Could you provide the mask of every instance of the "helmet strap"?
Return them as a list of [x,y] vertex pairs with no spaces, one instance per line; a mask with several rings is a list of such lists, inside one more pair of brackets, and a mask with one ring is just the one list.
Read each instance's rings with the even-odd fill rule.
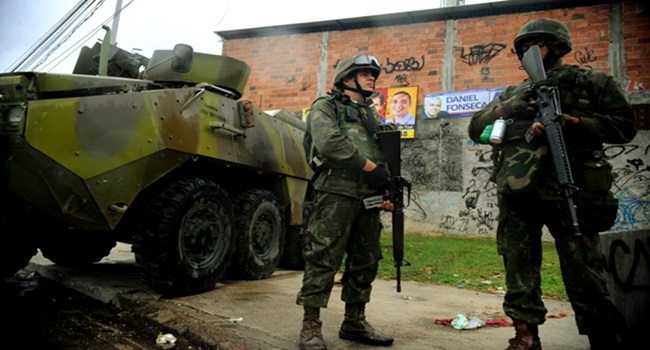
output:
[[[355,85],[356,83],[356,88],[353,88],[343,85],[342,89],[347,90],[349,90],[358,93],[367,98],[371,96],[373,92],[373,91],[369,91],[362,89],[356,77],[354,79]],[[373,85],[373,89],[374,91],[374,83]]]

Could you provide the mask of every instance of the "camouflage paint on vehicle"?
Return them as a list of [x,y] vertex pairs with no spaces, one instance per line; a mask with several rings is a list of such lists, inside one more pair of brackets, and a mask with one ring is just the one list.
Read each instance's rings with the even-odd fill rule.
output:
[[[197,177],[212,181],[234,198],[248,190],[269,191],[278,199],[287,226],[302,227],[303,206],[311,174],[302,145],[305,122],[281,110],[268,112],[255,108],[250,101],[240,100],[251,70],[247,64],[232,57],[195,53],[187,46],[179,45],[173,50],[155,51],[145,70],[136,77],[124,77],[26,72],[0,74],[0,132],[3,167],[2,190],[49,214],[48,222],[78,230],[120,230],[120,239],[130,242],[137,229],[125,218],[130,211],[141,215],[143,205],[174,181],[184,177]],[[126,75],[138,70],[131,67],[118,69],[113,61],[108,69]],[[92,64],[78,64],[76,69],[93,74]],[[85,48],[79,60],[93,58],[92,50]],[[119,50],[113,57],[130,57]]]

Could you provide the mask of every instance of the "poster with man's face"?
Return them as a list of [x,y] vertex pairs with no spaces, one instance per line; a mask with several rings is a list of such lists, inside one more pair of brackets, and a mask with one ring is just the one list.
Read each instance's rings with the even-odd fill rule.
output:
[[381,117],[383,122],[386,118],[387,101],[386,103],[388,88],[377,88],[374,92],[370,97],[373,102],[370,107],[375,108]]
[[470,116],[479,111],[502,92],[505,88],[493,88],[491,89],[481,89],[458,91],[452,91],[428,94],[424,95],[424,109],[425,113],[424,120],[451,117],[463,117]]
[[388,94],[389,98],[387,102],[388,106],[386,117],[386,123],[394,123],[400,131],[402,129],[402,138],[414,138],[415,130],[418,89],[417,85],[412,87],[390,88],[388,90]]
[[444,95],[429,94],[425,96],[424,108],[425,114],[424,119],[432,119],[448,117],[450,116],[446,109],[446,105],[443,104]]

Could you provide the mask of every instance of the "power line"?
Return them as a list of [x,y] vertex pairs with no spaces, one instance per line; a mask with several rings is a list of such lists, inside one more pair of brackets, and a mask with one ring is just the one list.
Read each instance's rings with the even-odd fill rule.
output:
[[10,66],[8,70],[13,72],[26,65],[25,62],[29,60],[32,61],[37,51],[41,49],[47,42],[52,40],[52,38],[60,29],[65,23],[69,22],[71,18],[77,14],[81,9],[90,0],[83,0],[76,4],[72,9],[35,43],[24,53]]
[[131,4],[136,0],[131,0],[125,5],[113,12],[110,17],[91,30],[75,43],[69,46],[60,54],[52,59],[50,57],[67,42],[78,29],[92,17],[103,4],[106,0],[81,0],[65,15],[44,35],[11,65],[8,71],[33,71],[40,67],[41,70],[51,70],[63,62],[73,53],[77,50],[93,35],[100,31],[102,27],[121,14]]
[[120,16],[125,9],[132,4],[136,0],[130,0],[127,4],[118,9],[113,13],[105,20],[89,32],[76,42],[70,46],[63,52],[58,56],[49,62],[44,65],[43,68],[50,66],[52,67],[46,71],[50,71],[63,62],[73,53],[77,51],[91,36],[97,33],[106,25],[110,22],[116,17]]
[[[105,0],[102,0],[93,7],[92,6],[95,1],[91,2],[83,9],[77,13],[73,19],[67,22],[57,34],[55,38],[49,43],[40,49],[38,53],[30,63],[31,64],[40,58],[43,57],[39,62],[32,66],[29,70],[35,70],[48,59],[48,57],[66,41],[84,22],[90,18],[103,2]],[[89,15],[84,15],[87,11],[91,11]],[[71,30],[69,28],[79,21]],[[84,18],[80,20],[81,17],[84,16]],[[56,41],[63,37],[60,41]],[[52,45],[55,47],[51,49]],[[48,54],[45,54],[46,50]]]
[[[50,51],[34,66],[29,70],[34,70],[44,63],[49,57],[56,50],[72,36],[76,30],[94,15],[94,14],[104,2],[104,0],[100,0],[91,10],[91,4],[96,2],[94,1],[87,6],[84,10],[79,12],[77,16],[75,16],[74,20],[70,21],[66,24],[64,29],[60,31],[55,40],[58,40],[80,17],[86,12],[90,10],[91,12],[87,14],[84,18],[71,29],[63,39],[58,42],[53,42],[42,48],[38,56],[35,56],[36,58],[41,57],[46,50]],[[54,48],[50,49],[53,44]]]

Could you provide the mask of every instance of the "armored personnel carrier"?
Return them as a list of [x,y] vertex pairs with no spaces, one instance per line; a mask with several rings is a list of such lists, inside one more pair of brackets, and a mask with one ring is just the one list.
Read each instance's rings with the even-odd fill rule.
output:
[[311,213],[304,204],[311,174],[302,145],[305,126],[301,120],[281,110],[266,113],[253,106],[252,101],[240,100],[250,72],[248,64],[230,57],[197,53],[188,45],[178,44],[171,50],[156,50],[150,59],[130,53],[113,46],[96,44],[93,48],[83,47],[72,75],[36,72],[0,73],[0,158],[2,166],[0,227],[4,251],[0,258],[0,275],[6,279],[25,266],[38,249],[54,263],[67,266],[81,266],[101,261],[118,242],[130,243],[144,281],[163,295],[187,295],[211,290],[221,278],[261,279],[270,276],[282,260],[300,268],[301,255],[298,239],[303,223],[303,213]]

